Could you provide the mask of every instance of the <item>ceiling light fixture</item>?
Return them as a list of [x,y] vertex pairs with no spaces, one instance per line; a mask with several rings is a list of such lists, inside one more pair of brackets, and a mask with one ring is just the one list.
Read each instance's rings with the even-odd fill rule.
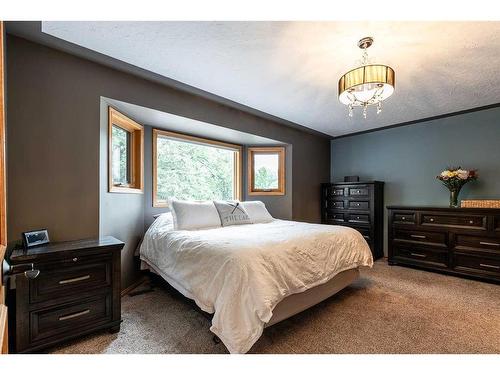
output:
[[395,86],[395,74],[393,69],[389,66],[377,64],[369,64],[367,50],[373,43],[373,38],[369,37],[365,37],[358,42],[358,47],[363,50],[361,66],[346,73],[339,79],[338,89],[339,101],[343,104],[348,106],[349,117],[353,117],[353,107],[363,107],[363,116],[366,120],[367,114],[367,107],[370,105],[377,105],[377,115],[382,111],[382,102],[393,94]]

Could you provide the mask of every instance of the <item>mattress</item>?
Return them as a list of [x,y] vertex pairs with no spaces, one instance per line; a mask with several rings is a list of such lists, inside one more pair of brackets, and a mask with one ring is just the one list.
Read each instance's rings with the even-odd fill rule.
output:
[[193,299],[202,310],[214,314],[211,329],[221,340],[231,353],[246,353],[259,338],[265,325],[271,321],[276,306],[288,296],[303,292],[328,282],[341,272],[363,266],[372,266],[373,261],[370,249],[361,234],[353,228],[278,220],[263,224],[251,224],[190,231],[175,231],[164,222],[159,217],[147,231],[140,249],[140,257],[169,283],[187,297]]

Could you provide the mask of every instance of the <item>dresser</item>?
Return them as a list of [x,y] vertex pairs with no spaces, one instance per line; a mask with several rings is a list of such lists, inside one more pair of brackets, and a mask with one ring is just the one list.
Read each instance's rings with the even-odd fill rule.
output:
[[124,243],[112,237],[104,237],[99,239],[64,242],[35,247],[26,251],[22,249],[15,249],[7,259],[9,286],[8,298],[10,343],[11,351],[19,353],[35,352],[58,343],[102,329],[118,331],[121,323],[120,280],[120,254]]
[[384,208],[383,199],[384,194],[383,191],[384,183],[380,181],[373,181],[369,182],[351,182],[325,183],[321,185],[321,207],[322,223],[325,224],[348,226],[358,230],[364,237],[370,246],[374,259],[383,258],[383,212]]
[[391,265],[407,265],[454,275],[472,277],[477,279],[500,282],[500,209],[467,208],[416,207],[404,206],[388,206],[388,260]]

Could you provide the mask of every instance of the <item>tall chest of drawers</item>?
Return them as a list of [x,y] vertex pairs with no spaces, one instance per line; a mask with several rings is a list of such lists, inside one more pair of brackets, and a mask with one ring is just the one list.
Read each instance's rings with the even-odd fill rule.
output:
[[322,223],[325,224],[348,226],[358,230],[364,237],[370,246],[374,259],[383,258],[383,189],[384,183],[380,181],[374,181],[370,182],[352,182],[324,183],[321,187],[321,205]]
[[500,281],[500,209],[419,207],[397,206],[388,206],[389,223],[388,228],[388,257],[389,264],[406,265],[432,270],[459,276],[466,276],[496,282]]
[[120,254],[124,243],[112,237],[104,237],[99,239],[53,243],[25,250],[21,249],[14,250],[7,260],[10,274],[8,299],[9,309],[9,327],[11,351],[19,353],[36,352],[58,343],[102,329],[108,329],[115,332],[119,330],[121,321],[120,284]]

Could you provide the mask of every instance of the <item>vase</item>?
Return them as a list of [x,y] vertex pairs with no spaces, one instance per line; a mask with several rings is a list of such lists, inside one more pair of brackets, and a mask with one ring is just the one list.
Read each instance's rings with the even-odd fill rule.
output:
[[450,196],[449,207],[452,208],[458,208],[459,206],[458,201],[458,197],[460,190],[461,189],[453,189],[455,190],[450,190]]

